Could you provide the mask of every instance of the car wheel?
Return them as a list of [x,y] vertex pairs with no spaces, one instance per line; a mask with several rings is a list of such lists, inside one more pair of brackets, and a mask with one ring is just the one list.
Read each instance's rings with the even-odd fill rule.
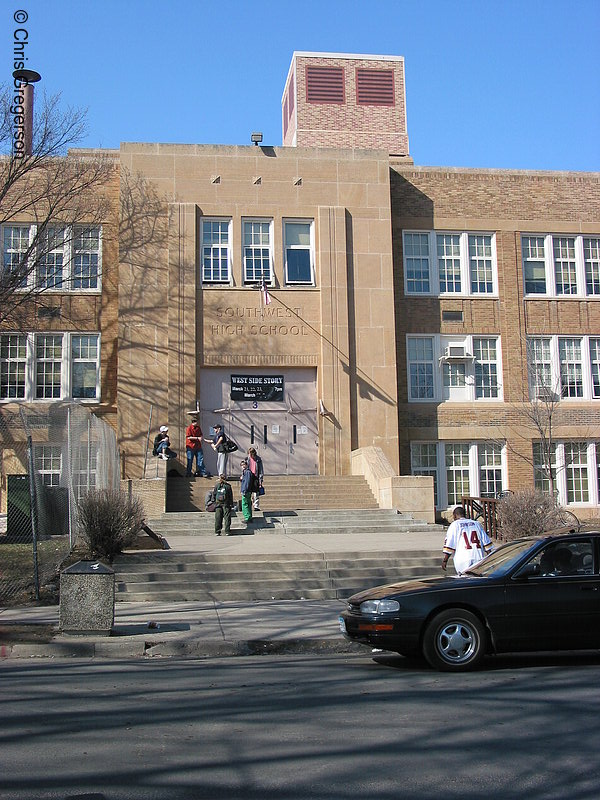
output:
[[473,669],[482,661],[485,651],[485,629],[480,620],[471,612],[461,609],[450,609],[440,613],[430,622],[425,631],[423,642],[423,653],[430,665],[436,669],[447,671],[457,671]]

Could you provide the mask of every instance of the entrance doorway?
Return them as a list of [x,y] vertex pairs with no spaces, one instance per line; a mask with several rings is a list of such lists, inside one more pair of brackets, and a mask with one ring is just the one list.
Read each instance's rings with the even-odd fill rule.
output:
[[[218,420],[223,423],[226,434],[237,443],[240,450],[230,454],[228,473],[237,474],[239,462],[250,446],[254,446],[263,460],[266,474],[318,474],[318,426],[316,380],[316,369],[268,370],[240,368],[235,370],[203,369],[201,379],[201,426],[206,436],[212,436],[212,427]],[[239,385],[245,378],[252,379],[251,387],[260,386],[260,379],[277,380],[282,389],[276,400],[262,398],[273,396],[259,390],[247,391],[246,396],[240,397]],[[204,446],[204,456],[208,467],[214,474],[216,467],[216,456],[212,448]]]

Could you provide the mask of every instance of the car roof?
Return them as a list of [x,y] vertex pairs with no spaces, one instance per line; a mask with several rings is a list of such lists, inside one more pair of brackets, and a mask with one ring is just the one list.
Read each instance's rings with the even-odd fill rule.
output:
[[[542,541],[554,539],[566,540],[575,539],[583,535],[585,536],[600,537],[600,530],[597,525],[582,524],[577,531],[567,527],[561,527],[549,530],[543,533],[533,537],[523,537],[513,541]],[[504,543],[510,543],[510,540]]]

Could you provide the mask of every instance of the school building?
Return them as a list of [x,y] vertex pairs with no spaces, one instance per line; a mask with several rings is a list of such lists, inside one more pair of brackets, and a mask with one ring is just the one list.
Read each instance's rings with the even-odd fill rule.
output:
[[[456,504],[462,495],[493,496],[500,490],[543,485],[538,437],[529,422],[531,408],[552,396],[558,497],[582,516],[597,514],[600,493],[600,174],[415,166],[409,151],[403,57],[295,52],[282,90],[282,147],[258,141],[241,146],[125,143],[112,156],[119,167],[114,187],[121,204],[97,233],[98,282],[92,289],[50,290],[56,306],[76,305],[79,321],[62,330],[60,314],[33,319],[25,350],[18,350],[17,331],[0,332],[0,404],[15,404],[13,360],[25,359],[25,387],[18,401],[43,402],[48,360],[61,362],[60,400],[76,397],[116,427],[124,478],[141,478],[147,461],[147,446],[159,425],[167,424],[182,473],[186,463],[184,433],[192,412],[198,411],[205,437],[218,420],[242,449],[256,445],[269,474],[349,475],[357,469],[356,453],[376,452],[398,476],[433,476],[438,514]],[[215,472],[216,456],[205,446],[206,465]],[[3,231],[4,254],[15,233]]]

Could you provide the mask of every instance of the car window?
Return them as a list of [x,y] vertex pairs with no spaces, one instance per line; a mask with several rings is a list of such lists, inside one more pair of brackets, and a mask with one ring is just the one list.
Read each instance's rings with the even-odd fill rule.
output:
[[467,570],[466,574],[487,577],[494,575],[499,576],[507,572],[536,544],[536,540],[527,539],[513,542],[501,546],[495,550],[482,561],[472,566]]
[[584,539],[573,541],[559,541],[551,543],[533,556],[524,567],[532,566],[532,573],[544,577],[590,575],[594,573],[593,545],[591,539]]

